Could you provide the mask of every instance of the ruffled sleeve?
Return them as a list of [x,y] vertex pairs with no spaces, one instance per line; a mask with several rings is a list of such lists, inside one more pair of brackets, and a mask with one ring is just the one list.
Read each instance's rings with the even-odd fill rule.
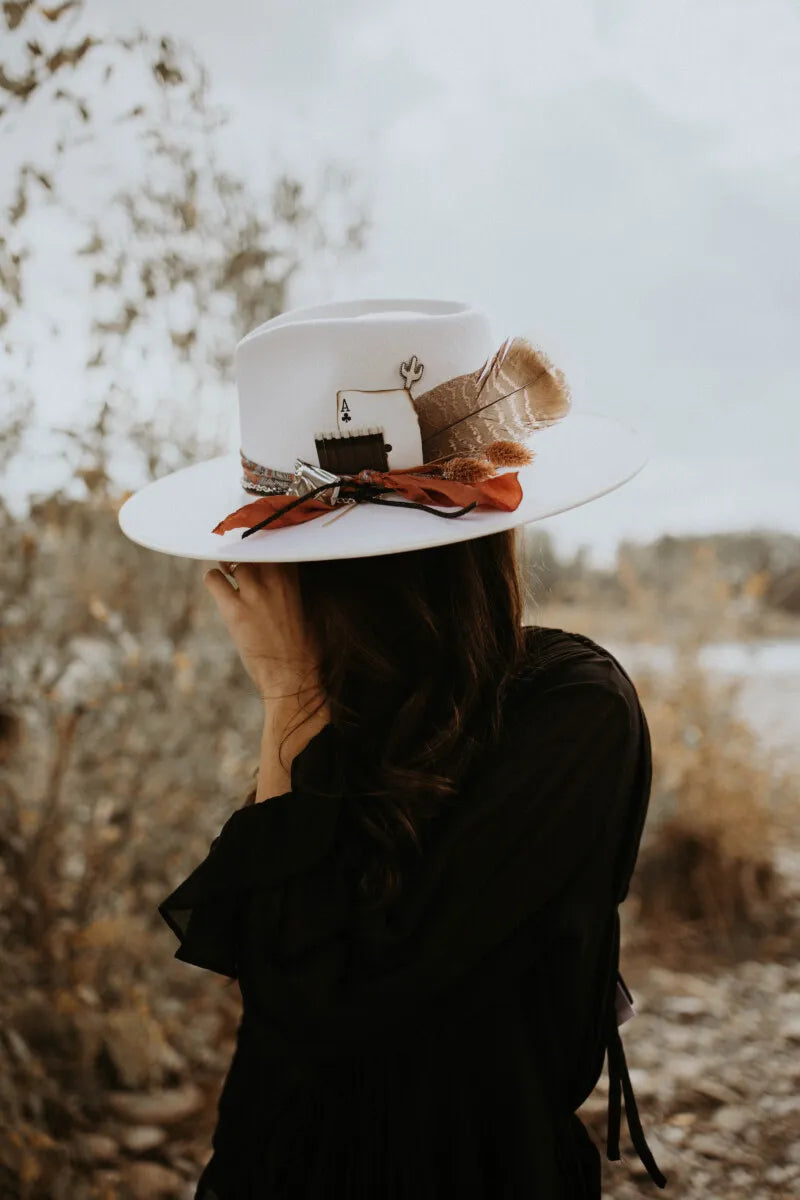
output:
[[244,934],[243,912],[249,898],[255,891],[264,891],[263,904],[278,904],[278,887],[297,873],[302,873],[327,854],[333,844],[340,804],[339,761],[335,752],[336,732],[330,723],[313,736],[292,762],[290,790],[267,800],[245,806],[233,812],[211,844],[206,858],[156,908],[180,942],[174,958],[235,979],[239,976]]

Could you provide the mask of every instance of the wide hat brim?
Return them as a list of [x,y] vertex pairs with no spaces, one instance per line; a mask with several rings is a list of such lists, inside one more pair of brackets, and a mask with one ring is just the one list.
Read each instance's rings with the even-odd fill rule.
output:
[[265,528],[244,539],[240,528],[220,535],[211,531],[228,514],[258,498],[241,487],[241,463],[236,451],[185,467],[144,486],[125,501],[118,512],[119,525],[127,537],[146,548],[171,555],[207,561],[232,562],[294,562],[370,556],[430,548],[494,533],[561,513],[595,499],[621,486],[638,473],[649,459],[649,444],[641,432],[607,415],[573,410],[562,421],[532,434],[525,443],[536,453],[531,465],[515,469],[524,495],[517,509],[509,511],[481,508],[451,519],[404,507],[390,513],[384,505],[361,503],[332,520],[339,507],[298,525],[274,529]]

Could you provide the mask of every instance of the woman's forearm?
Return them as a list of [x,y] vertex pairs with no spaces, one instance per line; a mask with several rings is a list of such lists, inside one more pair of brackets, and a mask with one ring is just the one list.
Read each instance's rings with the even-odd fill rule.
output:
[[[291,787],[291,765],[295,757],[308,743],[310,739],[328,723],[329,711],[326,704],[312,717],[300,723],[304,715],[295,702],[288,703],[270,701],[265,703],[256,791],[256,802],[260,802],[289,791]],[[283,737],[283,764],[280,760],[279,751]]]

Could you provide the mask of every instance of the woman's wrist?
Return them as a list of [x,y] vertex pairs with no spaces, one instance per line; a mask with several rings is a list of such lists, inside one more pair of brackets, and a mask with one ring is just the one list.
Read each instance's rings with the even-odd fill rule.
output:
[[310,659],[305,669],[296,663],[288,664],[282,669],[271,663],[259,667],[258,673],[252,671],[251,676],[263,705],[280,710],[290,709],[299,705],[308,706],[318,694],[319,684],[317,671]]

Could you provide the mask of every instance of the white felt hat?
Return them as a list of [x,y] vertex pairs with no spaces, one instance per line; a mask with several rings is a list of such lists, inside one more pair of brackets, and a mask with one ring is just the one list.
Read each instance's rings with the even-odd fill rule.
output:
[[[517,387],[500,362],[513,342],[494,338],[487,315],[468,304],[437,300],[392,299],[339,302],[288,311],[249,333],[236,348],[240,451],[191,464],[144,486],[129,497],[118,511],[121,530],[134,542],[163,553],[209,561],[301,561],[376,555],[438,546],[511,528],[583,505],[629,481],[648,461],[648,448],[639,432],[609,416],[574,408],[561,375],[542,354],[535,388]],[[369,465],[385,475],[466,453],[482,455],[491,439],[512,439],[534,454],[530,464],[513,468],[522,496],[512,510],[481,506],[449,520],[425,509],[390,505],[391,499],[340,506],[346,492],[332,487],[301,504],[306,511],[328,504],[331,509],[287,527],[267,526],[243,537],[252,519],[219,535],[213,529],[229,514],[265,496],[262,505],[284,505],[321,480],[354,479],[365,463],[357,454],[379,454]],[[516,410],[496,387],[500,402],[484,403],[490,366],[517,396]],[[438,509],[444,515],[463,505],[460,499]],[[551,390],[539,403],[540,375]],[[348,465],[332,468],[334,453]],[[564,401],[552,408],[552,396]]]

